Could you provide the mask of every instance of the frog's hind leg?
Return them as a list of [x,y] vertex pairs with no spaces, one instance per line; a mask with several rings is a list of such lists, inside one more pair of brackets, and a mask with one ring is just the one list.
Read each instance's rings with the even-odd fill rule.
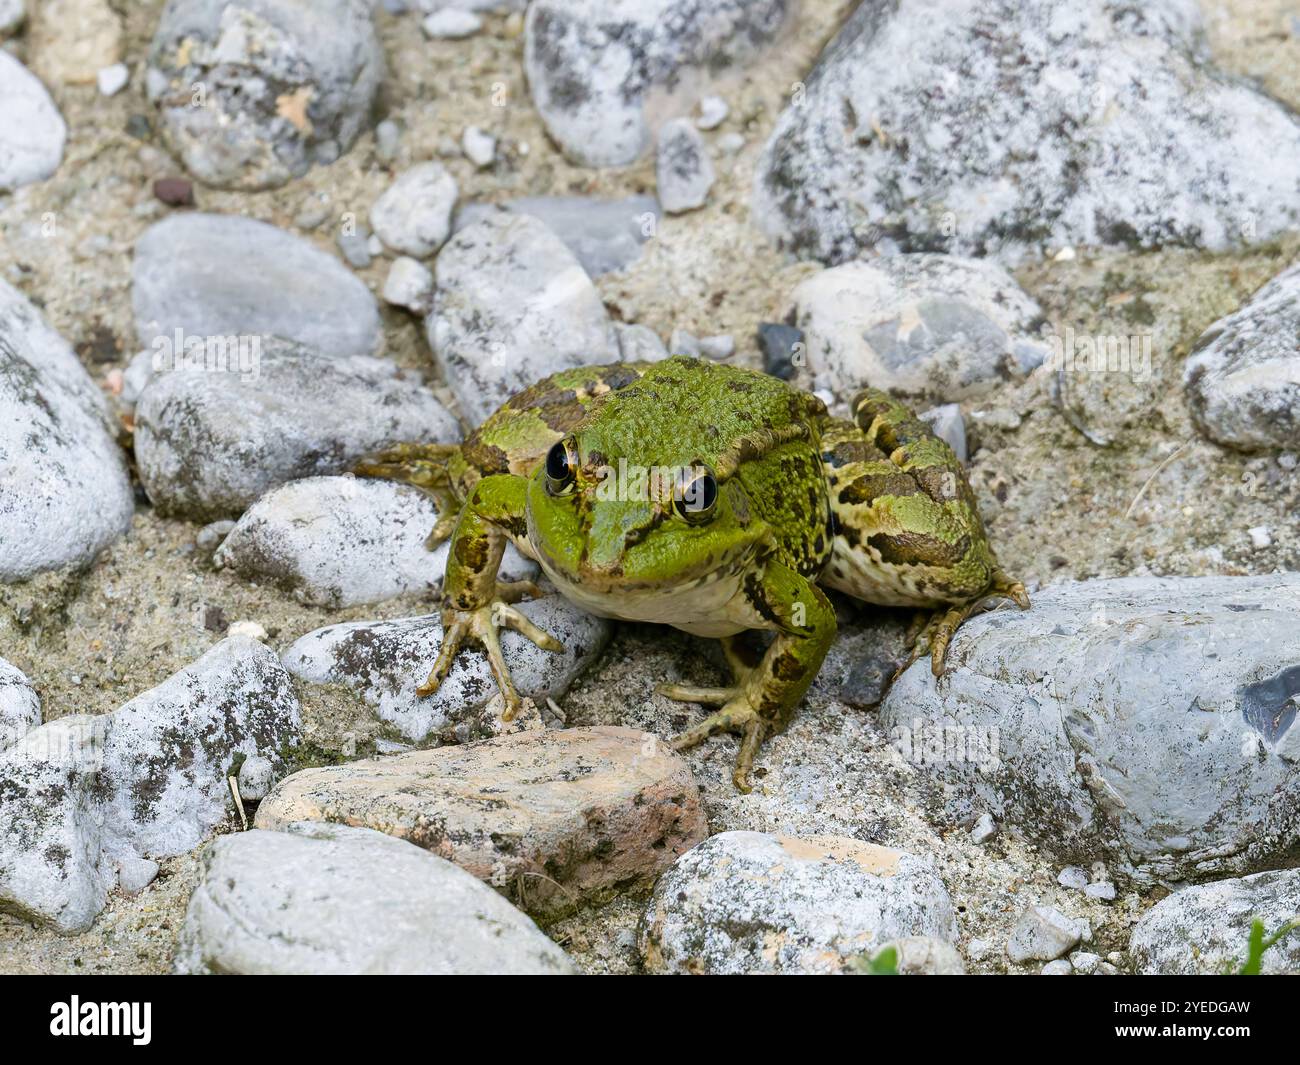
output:
[[392,480],[419,488],[434,499],[439,517],[424,544],[430,552],[451,536],[455,527],[460,505],[448,467],[450,460],[459,453],[461,444],[403,443],[363,456],[353,465],[352,472],[363,477]]
[[736,696],[743,688],[753,670],[762,662],[762,650],[755,651],[751,641],[752,633],[747,631],[719,639],[722,649],[733,675],[733,685],[724,687],[710,687],[667,683],[657,686],[658,693],[676,701],[722,706]]

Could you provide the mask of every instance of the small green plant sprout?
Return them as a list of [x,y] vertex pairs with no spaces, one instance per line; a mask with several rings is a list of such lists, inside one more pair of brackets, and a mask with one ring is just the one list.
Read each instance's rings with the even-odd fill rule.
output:
[[1300,918],[1295,918],[1285,923],[1271,935],[1267,935],[1263,921],[1257,918],[1253,922],[1249,936],[1246,960],[1237,968],[1230,973],[1234,975],[1261,975],[1263,954],[1285,936],[1300,928]]
[[863,954],[855,956],[849,963],[850,971],[860,975],[898,975],[898,955],[897,948],[890,945],[872,955]]

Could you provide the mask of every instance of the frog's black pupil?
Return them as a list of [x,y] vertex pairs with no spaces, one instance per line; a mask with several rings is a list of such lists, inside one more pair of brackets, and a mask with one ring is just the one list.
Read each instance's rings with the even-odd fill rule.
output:
[[712,509],[717,499],[718,489],[716,479],[710,474],[704,474],[698,480],[698,490],[699,504],[702,510],[707,511]]
[[548,477],[555,481],[562,481],[567,480],[571,473],[568,451],[563,441],[556,443],[549,451],[546,461],[546,472]]
[[708,473],[702,473],[685,483],[676,504],[679,513],[688,518],[700,518],[709,513],[716,502],[718,491],[717,482],[713,475]]

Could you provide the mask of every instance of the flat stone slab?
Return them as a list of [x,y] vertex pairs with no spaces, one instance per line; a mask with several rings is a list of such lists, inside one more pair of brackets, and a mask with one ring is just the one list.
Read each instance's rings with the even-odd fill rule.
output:
[[374,828],[409,841],[451,861],[488,883],[538,919],[555,919],[581,906],[650,884],[659,873],[708,834],[697,787],[686,764],[653,735],[628,728],[601,726],[525,733],[477,742],[298,772],[280,782],[259,808],[255,826],[275,830],[296,821],[321,821]]

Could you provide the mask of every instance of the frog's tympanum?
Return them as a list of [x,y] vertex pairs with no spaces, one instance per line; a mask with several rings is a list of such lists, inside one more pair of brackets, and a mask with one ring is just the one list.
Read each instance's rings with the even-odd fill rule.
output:
[[[862,390],[851,403],[852,421],[831,418],[821,401],[770,375],[677,356],[664,362],[577,368],[559,373],[518,394],[459,445],[402,445],[366,459],[357,472],[416,483],[438,497],[442,518],[430,537],[431,546],[452,536],[442,598],[444,641],[421,695],[435,692],[467,639],[483,645],[511,717],[520,703],[497,638],[502,625],[553,651],[561,646],[512,605],[539,592],[529,582],[501,583],[496,576],[507,540],[535,560],[559,592],[590,612],[610,617],[668,624],[696,635],[720,638],[735,679],[729,687],[662,686],[664,696],[718,708],[672,742],[683,750],[722,730],[741,735],[734,783],[748,791],[754,758],[764,738],[782,730],[816,674],[836,633],[836,615],[822,588],[830,587],[869,603],[934,610],[918,636],[912,660],[928,649],[938,676],[951,635],[983,598],[1002,595],[1028,607],[1024,586],[1003,572],[987,540],[972,492],[955,453],[908,410],[879,390]],[[752,629],[774,633],[764,652],[743,637]]]

